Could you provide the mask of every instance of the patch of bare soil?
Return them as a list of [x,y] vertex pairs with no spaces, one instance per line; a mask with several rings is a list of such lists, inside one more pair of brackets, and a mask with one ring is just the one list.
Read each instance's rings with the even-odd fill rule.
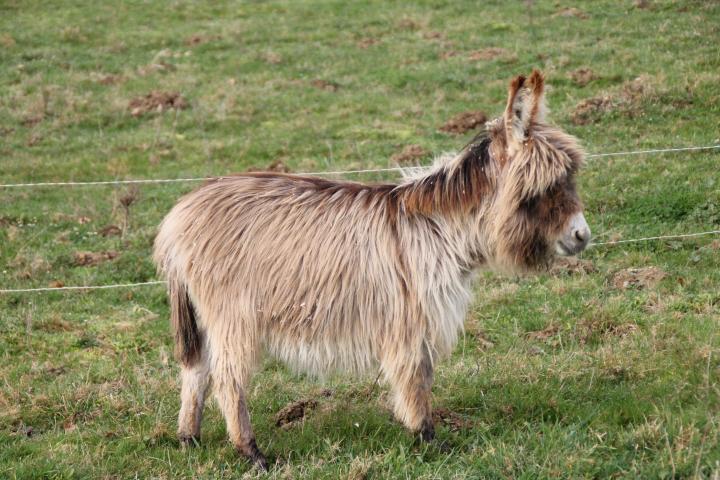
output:
[[48,283],[48,287],[53,288],[60,288],[64,287],[65,283],[59,280],[54,280]]
[[416,144],[410,144],[412,145],[407,145],[399,152],[391,156],[391,160],[395,163],[403,165],[404,164],[415,164],[419,160],[427,156],[428,156],[428,152],[421,146]]
[[571,118],[573,123],[576,125],[586,125],[593,122],[598,115],[612,110],[613,106],[613,101],[611,97],[606,95],[585,99],[576,105]]
[[142,77],[158,73],[171,72],[176,70],[178,68],[176,66],[170,63],[160,60],[159,61],[143,66],[138,67],[137,74]]
[[98,231],[98,234],[103,237],[120,236],[122,235],[122,231],[119,226],[113,225],[107,225]]
[[448,427],[452,431],[456,431],[465,430],[473,427],[474,423],[470,420],[446,408],[438,407],[432,411],[433,421],[437,424],[442,424]]
[[285,429],[290,428],[297,423],[301,422],[310,412],[316,408],[318,404],[317,400],[311,399],[303,399],[289,404],[284,407],[276,414],[275,419],[277,426]]
[[444,132],[454,134],[463,134],[484,124],[487,120],[487,115],[481,111],[466,111],[468,112],[463,112],[455,116],[449,120],[442,126],[438,129]]
[[491,47],[471,52],[468,56],[468,59],[472,61],[487,61],[495,59],[508,53],[505,49],[497,47]]
[[275,65],[282,63],[283,60],[281,55],[275,52],[263,52],[265,53],[261,54],[261,59],[267,63]]
[[587,274],[596,272],[597,270],[592,261],[582,259],[575,257],[556,257],[550,269],[551,274],[556,275],[565,273],[570,274]]
[[439,31],[428,31],[424,33],[423,34],[423,38],[427,40],[441,40],[445,39],[445,35],[441,32]]
[[587,99],[582,101],[576,106],[572,116],[573,123],[577,125],[584,125],[596,121],[602,114],[612,110],[619,109],[625,114],[633,118],[642,112],[642,101],[653,96],[657,93],[653,87],[651,78],[646,75],[642,75],[634,79],[623,84],[620,90],[616,93],[611,95],[607,94]]
[[593,80],[597,78],[596,74],[589,68],[585,67],[584,68],[580,68],[569,73],[569,75],[572,81],[577,85],[583,87]]
[[423,26],[419,22],[410,18],[402,18],[397,24],[398,29],[414,31],[419,29]]
[[633,3],[635,8],[642,9],[648,9],[652,6],[648,0],[635,0]]
[[589,15],[586,13],[575,7],[569,7],[560,10],[553,15],[553,17],[577,18],[584,19],[588,19]]
[[209,35],[211,36],[200,34],[194,34],[189,37],[185,39],[185,44],[188,46],[195,46],[203,44],[209,42],[213,40],[219,40],[221,37],[218,35]]
[[440,53],[439,58],[442,60],[446,60],[456,56],[460,53],[455,50],[447,50]]
[[311,85],[316,88],[327,91],[332,92],[336,92],[339,88],[339,84],[334,82],[321,79],[316,79],[311,81]]
[[180,93],[176,92],[166,92],[154,91],[146,95],[132,99],[129,104],[128,108],[133,116],[137,117],[149,113],[161,113],[167,110],[179,110],[188,108],[188,103]]
[[616,324],[601,316],[597,318],[584,319],[578,324],[577,329],[579,333],[579,339],[580,343],[585,344],[589,342],[593,337],[597,338],[610,337],[624,338],[636,332],[639,328],[636,324],[632,323]]
[[667,273],[658,267],[651,266],[640,268],[630,268],[619,271],[612,277],[612,283],[615,288],[622,289],[628,289],[632,288],[639,289],[655,287],[661,280],[667,277]]
[[268,172],[287,173],[291,173],[291,169],[281,160],[279,159],[272,162],[264,168],[258,167],[251,167],[246,170],[248,172]]
[[108,261],[112,260],[118,257],[119,253],[115,251],[93,252],[82,251],[80,252],[75,252],[74,254],[75,266],[93,266]]
[[527,338],[534,340],[542,341],[546,341],[551,338],[556,336],[560,330],[558,326],[553,324],[551,324],[542,330],[538,331],[529,332],[526,334]]
[[380,43],[380,40],[375,38],[370,37],[366,37],[359,40],[356,44],[358,48],[365,49],[378,44]]

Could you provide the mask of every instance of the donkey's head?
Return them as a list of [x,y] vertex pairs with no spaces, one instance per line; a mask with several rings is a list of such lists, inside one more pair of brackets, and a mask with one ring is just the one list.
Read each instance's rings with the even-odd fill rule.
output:
[[583,162],[584,153],[575,139],[562,131],[545,123],[544,78],[536,69],[529,78],[519,76],[511,81],[506,109],[502,117],[488,123],[489,142],[488,151],[498,170],[492,229],[495,262],[500,266],[512,269],[526,269],[543,265],[554,253],[565,256],[579,253],[588,245],[591,233],[582,212],[582,204],[576,191],[575,176]]

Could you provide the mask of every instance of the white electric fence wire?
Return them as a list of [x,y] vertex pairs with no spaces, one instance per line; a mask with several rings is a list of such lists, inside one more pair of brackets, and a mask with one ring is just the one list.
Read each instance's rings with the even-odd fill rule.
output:
[[[122,288],[131,288],[141,286],[145,286],[165,284],[166,281],[152,281],[133,283],[87,286],[74,286],[52,287],[21,289],[0,289],[0,294],[36,292],[61,291],[76,290],[92,290]],[[720,230],[713,230],[709,231],[684,234],[667,235],[612,241],[596,243],[592,243],[589,247],[595,247],[605,245],[615,245],[625,243],[632,243],[657,240],[673,239],[677,239],[702,236],[716,234],[720,234]]]
[[[137,179],[96,181],[78,182],[73,181],[61,182],[22,183],[8,184],[0,184],[0,188],[21,188],[44,187],[82,186],[105,185],[144,184],[179,183],[207,181],[209,180],[226,178],[222,176],[216,177],[199,177],[168,179]],[[709,150],[720,149],[720,145],[677,147],[670,148],[616,152],[592,154],[588,155],[587,158],[598,158],[602,157],[665,153],[689,151]],[[296,175],[318,176],[327,175],[339,175],[358,174],[382,172],[399,171],[406,169],[406,167],[390,167],[384,168],[349,170],[344,170],[320,172],[297,172]]]

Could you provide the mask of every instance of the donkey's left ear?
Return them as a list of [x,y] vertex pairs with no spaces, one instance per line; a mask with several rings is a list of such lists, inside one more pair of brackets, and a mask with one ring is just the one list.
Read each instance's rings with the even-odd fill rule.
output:
[[522,76],[517,77],[511,81],[508,93],[508,100],[504,116],[504,121],[509,147],[517,146],[526,140],[534,123],[544,121],[545,117],[544,88],[544,77],[538,70],[534,70],[528,79]]

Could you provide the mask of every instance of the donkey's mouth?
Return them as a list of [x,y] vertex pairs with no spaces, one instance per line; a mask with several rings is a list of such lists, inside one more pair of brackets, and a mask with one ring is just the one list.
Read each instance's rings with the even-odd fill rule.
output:
[[583,247],[577,248],[572,248],[563,243],[563,242],[559,240],[555,242],[555,250],[557,254],[564,257],[571,256],[575,255],[584,249]]

